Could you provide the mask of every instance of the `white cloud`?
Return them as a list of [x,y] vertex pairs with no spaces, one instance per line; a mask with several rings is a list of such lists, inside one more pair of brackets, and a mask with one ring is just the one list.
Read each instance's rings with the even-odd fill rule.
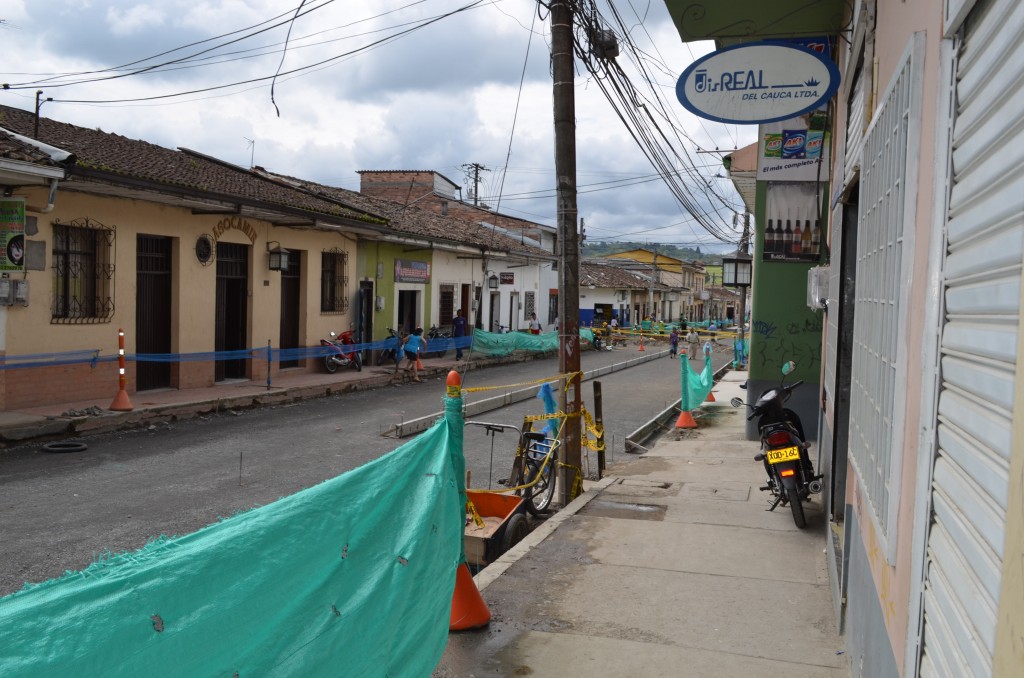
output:
[[152,28],[163,24],[165,17],[164,12],[160,9],[145,5],[137,5],[124,9],[116,7],[107,7],[106,18],[114,35],[123,36],[141,33],[145,29]]

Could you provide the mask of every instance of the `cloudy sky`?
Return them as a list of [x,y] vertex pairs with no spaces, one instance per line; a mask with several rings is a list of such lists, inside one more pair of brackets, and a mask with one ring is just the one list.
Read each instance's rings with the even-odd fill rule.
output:
[[[549,16],[532,0],[107,0],[0,0],[1,82],[11,86],[0,92],[1,103],[32,111],[37,88],[43,90],[42,116],[171,147],[184,147],[245,166],[257,164],[273,171],[358,191],[358,170],[435,170],[463,186],[463,198],[472,197],[466,164],[483,165],[478,198],[504,213],[555,225],[554,165]],[[657,123],[645,123],[646,134],[669,139],[659,143],[697,202],[723,230],[732,230],[733,212],[743,209],[713,150],[741,147],[754,141],[757,127],[724,125],[694,118],[675,100],[675,81],[690,62],[714,48],[710,43],[682,45],[661,0],[597,0],[606,27],[633,42],[623,41],[618,62],[635,91],[633,102],[611,104],[596,80],[578,62],[576,83],[578,204],[588,240],[636,240],[722,249],[673,196],[618,115],[623,111],[649,110]]]

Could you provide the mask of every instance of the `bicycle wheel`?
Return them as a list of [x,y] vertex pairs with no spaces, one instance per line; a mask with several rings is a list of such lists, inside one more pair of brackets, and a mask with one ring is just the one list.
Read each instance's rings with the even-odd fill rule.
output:
[[524,499],[528,511],[535,516],[539,516],[549,508],[553,498],[555,487],[555,471],[556,461],[553,455],[546,465],[542,470],[543,458],[527,460],[528,474],[526,484],[532,484],[531,493]]

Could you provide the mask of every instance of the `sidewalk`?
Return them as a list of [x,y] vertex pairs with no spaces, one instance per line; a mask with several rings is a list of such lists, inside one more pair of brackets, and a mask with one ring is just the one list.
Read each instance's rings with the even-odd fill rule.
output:
[[[410,382],[412,374],[404,371],[395,374],[393,366],[364,366],[360,372],[345,367],[333,374],[303,369],[284,370],[274,376],[271,384],[248,380],[226,381],[209,387],[147,391],[130,395],[133,410],[126,412],[116,412],[109,409],[116,394],[116,388],[106,398],[0,411],[0,449],[37,441],[58,440],[189,419],[213,413],[290,403],[334,394],[380,388]],[[474,355],[466,360],[456,362],[454,350],[444,357],[426,359],[420,373],[423,378],[444,378],[450,370],[457,369],[464,375],[472,371],[498,365],[531,361],[537,356],[519,353],[508,356],[489,357]],[[608,360],[621,361],[614,365],[597,366],[585,371],[585,378],[611,372],[634,362],[657,359],[665,354],[664,348],[653,348],[645,353],[622,352],[608,355]],[[416,430],[405,430],[402,435],[408,435]],[[432,424],[433,416],[424,421]]]
[[758,445],[744,439],[743,411],[731,408],[729,398],[747,395],[739,386],[747,373],[731,372],[715,387],[716,403],[704,405],[695,431],[667,434],[646,454],[608,469],[607,476],[474,578],[493,617],[487,629],[450,635],[446,652],[433,676],[438,678],[478,676],[598,676],[602,678],[799,676],[836,678],[850,675],[842,639],[836,632],[823,550],[825,521],[819,498],[807,506],[808,528],[797,531],[786,507],[766,513],[768,495],[757,490],[764,483],[763,467],[752,459]]

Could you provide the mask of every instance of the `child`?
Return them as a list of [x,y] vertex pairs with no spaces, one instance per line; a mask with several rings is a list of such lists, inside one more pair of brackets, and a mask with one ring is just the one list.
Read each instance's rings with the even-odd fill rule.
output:
[[672,331],[669,336],[671,348],[670,352],[670,356],[673,360],[678,352],[679,334],[676,328],[673,327]]
[[[413,370],[413,380],[417,382],[422,382],[418,375],[418,366],[417,366],[419,354],[425,345],[422,335],[423,331],[421,327],[416,327],[407,339],[403,349],[405,356],[409,362],[405,370]],[[396,374],[398,369],[396,366]]]

